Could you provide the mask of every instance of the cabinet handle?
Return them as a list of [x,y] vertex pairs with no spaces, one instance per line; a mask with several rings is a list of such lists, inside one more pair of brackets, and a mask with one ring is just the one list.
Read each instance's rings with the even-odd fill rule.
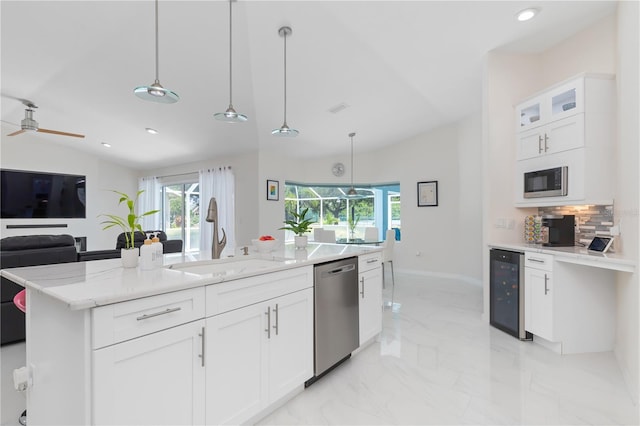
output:
[[362,290],[360,292],[361,295],[364,300],[365,294],[365,279],[363,276],[360,280],[362,285]]
[[549,290],[548,285],[548,281],[549,279],[546,273],[544,276],[544,284],[545,294],[546,296]]
[[544,143],[544,151],[547,152],[548,148],[548,143],[547,145],[548,140],[548,136],[545,132]]
[[534,258],[529,258],[528,260],[532,262],[540,263],[544,264],[545,262],[546,261]]
[[166,310],[150,314],[145,314],[136,318],[138,321],[148,319],[154,317],[171,313],[176,312],[181,310],[181,307],[177,307],[175,308],[167,308]]
[[378,262],[379,259],[375,258],[376,259],[368,259],[366,263],[369,264]]
[[267,312],[266,310],[265,315],[267,315],[267,327],[265,330],[267,333],[267,338],[270,339],[271,320],[271,316],[270,312],[271,312],[269,307],[267,307]]
[[278,334],[279,319],[278,314],[279,310],[278,308],[278,304],[276,304],[275,307],[274,311],[275,313],[275,324],[273,327],[275,330],[276,337]]
[[539,154],[543,153],[542,152],[542,137],[543,136],[539,135]]
[[201,366],[204,367],[205,365],[205,327],[202,327],[201,332],[199,335],[201,338],[201,355],[198,356],[201,357]]

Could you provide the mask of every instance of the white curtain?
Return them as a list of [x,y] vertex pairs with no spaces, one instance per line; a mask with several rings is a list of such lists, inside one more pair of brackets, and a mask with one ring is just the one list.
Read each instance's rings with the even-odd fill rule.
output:
[[[161,201],[160,186],[156,177],[152,176],[150,177],[144,177],[139,179],[138,186],[139,190],[145,190],[140,196],[137,203],[137,214],[141,214],[148,211],[161,209]],[[151,230],[159,230],[161,222],[161,210],[159,212],[153,215],[149,215],[142,218],[140,223],[144,231]]]
[[211,253],[213,237],[213,224],[206,221],[209,204],[211,197],[215,197],[218,211],[218,223],[214,224],[218,227],[218,239],[222,240],[222,227],[225,230],[227,241],[223,256],[234,253],[236,245],[235,236],[235,184],[234,177],[231,167],[218,167],[216,168],[199,170],[200,201],[200,251],[204,253]]

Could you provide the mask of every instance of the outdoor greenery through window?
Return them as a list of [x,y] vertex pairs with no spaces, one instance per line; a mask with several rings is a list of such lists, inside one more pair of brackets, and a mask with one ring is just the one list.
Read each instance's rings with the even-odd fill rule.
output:
[[199,183],[189,183],[166,185],[162,187],[162,214],[163,222],[162,227],[166,234],[168,239],[182,239],[185,252],[195,251],[199,251],[200,233],[200,213],[199,208],[200,204]]
[[[299,212],[308,207],[308,214],[316,223],[311,227],[335,230],[337,242],[347,239],[364,239],[365,227],[378,227],[378,240],[383,241],[387,229],[396,229],[396,240],[400,239],[401,220],[400,215],[400,183],[377,185],[360,185],[355,188],[359,196],[351,198],[346,196],[350,187],[330,185],[316,185],[285,182],[285,220],[293,219],[292,212]],[[293,235],[286,234],[286,239],[292,239]]]

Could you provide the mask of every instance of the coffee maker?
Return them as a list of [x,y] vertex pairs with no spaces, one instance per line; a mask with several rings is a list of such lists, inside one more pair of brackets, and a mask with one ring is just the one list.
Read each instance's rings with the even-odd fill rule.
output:
[[558,247],[565,247],[574,246],[575,242],[575,215],[548,215],[546,216],[542,216],[542,224],[543,246]]

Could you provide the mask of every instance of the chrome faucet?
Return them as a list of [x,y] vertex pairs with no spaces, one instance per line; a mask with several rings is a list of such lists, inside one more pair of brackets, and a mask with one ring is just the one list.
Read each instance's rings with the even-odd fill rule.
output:
[[207,222],[212,222],[213,224],[212,254],[212,259],[219,259],[223,250],[226,245],[226,234],[223,227],[221,228],[223,236],[221,241],[218,240],[218,218],[217,203],[214,196],[209,201],[208,213],[206,219]]

